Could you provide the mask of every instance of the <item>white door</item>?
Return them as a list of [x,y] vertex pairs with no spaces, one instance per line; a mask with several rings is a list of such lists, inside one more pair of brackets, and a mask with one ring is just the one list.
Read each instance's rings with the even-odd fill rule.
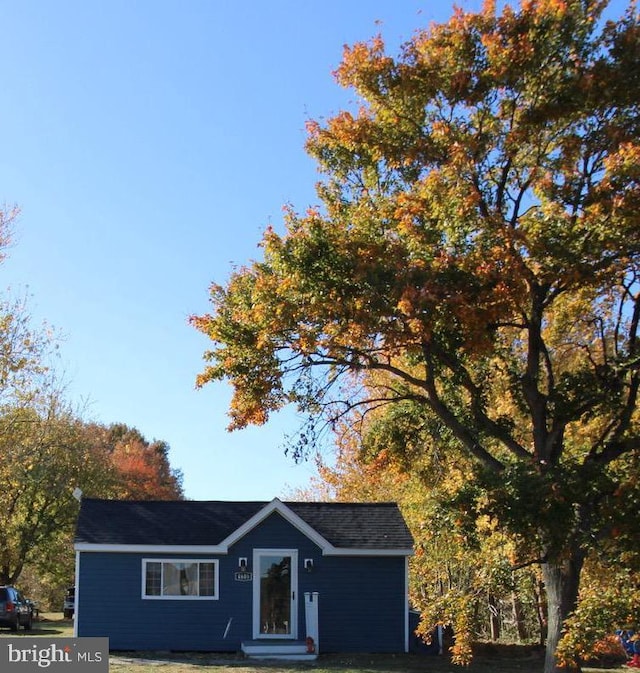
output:
[[298,573],[297,550],[277,549],[256,549],[254,553],[253,566],[254,570],[253,587],[253,638],[293,639],[297,638],[297,577]]

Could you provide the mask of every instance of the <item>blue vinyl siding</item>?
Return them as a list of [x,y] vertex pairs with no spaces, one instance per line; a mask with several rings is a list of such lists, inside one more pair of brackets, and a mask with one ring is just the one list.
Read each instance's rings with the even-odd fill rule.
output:
[[[157,554],[84,552],[80,554],[77,628],[79,636],[107,636],[112,650],[150,650],[239,651],[242,640],[252,639],[253,582],[235,581],[239,557],[246,557],[252,572],[253,549],[298,549],[298,637],[303,640],[306,635],[303,597],[305,592],[319,592],[320,652],[403,652],[405,647],[405,618],[407,613],[404,557],[323,557],[320,548],[279,514],[274,513],[235,544],[227,555]],[[218,558],[219,600],[142,600],[142,558]],[[313,558],[314,566],[312,572],[304,570],[304,558]]]
[[320,646],[322,652],[403,652],[405,647],[405,618],[408,608],[405,592],[405,559],[401,557],[324,557],[317,573],[323,576],[323,581],[319,583],[319,598]]
[[[235,583],[223,581],[223,577],[229,574],[229,558],[219,557],[220,587],[220,600],[150,600],[142,598],[142,558],[154,558],[152,554],[126,554],[82,553],[80,557],[77,628],[79,636],[107,636],[110,640],[110,648],[116,650],[138,650],[153,649],[223,651],[237,651],[239,643],[227,642],[223,637],[231,605],[238,604],[234,593]],[[157,558],[212,558],[208,556],[158,554]]]

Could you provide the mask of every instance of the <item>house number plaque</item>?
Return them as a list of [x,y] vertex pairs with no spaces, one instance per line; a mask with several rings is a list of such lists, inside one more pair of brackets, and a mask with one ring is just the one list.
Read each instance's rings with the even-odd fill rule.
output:
[[234,577],[236,581],[251,581],[253,577],[253,576],[252,572],[244,571],[237,571],[239,572],[235,572]]

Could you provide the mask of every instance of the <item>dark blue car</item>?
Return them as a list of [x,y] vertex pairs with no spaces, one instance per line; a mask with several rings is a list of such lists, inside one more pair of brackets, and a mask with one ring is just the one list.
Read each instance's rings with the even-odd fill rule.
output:
[[13,631],[17,631],[21,626],[26,630],[32,629],[33,612],[30,604],[15,587],[9,586],[2,586],[0,589],[0,626],[8,627]]

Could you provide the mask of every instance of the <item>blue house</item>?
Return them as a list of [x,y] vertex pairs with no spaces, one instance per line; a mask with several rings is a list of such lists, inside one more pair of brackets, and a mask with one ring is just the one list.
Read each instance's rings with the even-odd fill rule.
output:
[[406,652],[409,644],[408,603],[408,558],[412,553],[413,540],[397,506],[392,503],[343,503],[283,502],[276,498],[270,502],[174,501],[129,501],[82,499],[76,534],[76,636],[108,636],[111,650],[155,650],[231,652],[242,651],[252,656],[314,657],[317,652]]

